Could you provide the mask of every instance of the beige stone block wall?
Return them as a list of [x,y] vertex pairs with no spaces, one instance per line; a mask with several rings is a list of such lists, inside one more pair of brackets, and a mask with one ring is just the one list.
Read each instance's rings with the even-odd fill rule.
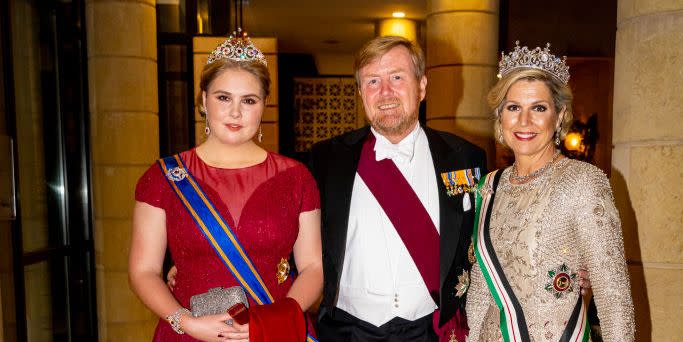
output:
[[96,229],[102,233],[95,236],[95,250],[97,251],[98,257],[107,267],[108,270],[114,272],[126,272],[128,265],[128,255],[120,252],[119,246],[128,246],[131,240],[130,227],[131,223],[130,218],[100,218],[94,222]]
[[[619,27],[616,44],[615,63],[615,73],[613,142],[618,143],[630,141],[634,139],[642,140],[683,139],[683,120],[670,120],[672,113],[680,113],[683,106],[683,99],[680,95],[680,70],[675,70],[674,66],[681,66],[682,57],[680,44],[683,40],[683,16],[675,11],[647,15],[648,20],[632,18],[637,24],[627,21]],[[673,77],[663,77],[668,74]],[[618,121],[616,114],[620,115]]]
[[104,276],[104,285],[106,294],[104,297],[105,309],[108,323],[128,324],[133,325],[152,323],[156,323],[158,318],[149,310],[135,297],[130,295],[130,291],[128,285],[128,277],[127,272],[107,272]]
[[127,277],[127,259],[130,241],[132,212],[135,186],[139,177],[159,157],[157,58],[156,53],[156,0],[86,0],[86,17],[88,40],[88,63],[91,128],[95,253],[99,336],[101,341],[150,341],[158,318],[139,301],[129,288]]
[[[93,141],[93,162],[98,163],[111,163],[123,165],[137,165],[150,163],[158,156],[159,134],[158,115],[153,112],[112,112],[107,115],[97,116],[96,121],[92,123],[92,129],[97,132],[98,141]],[[150,148],[137,149],[141,146],[156,147],[156,151]]]
[[[270,89],[270,93],[266,101],[266,107],[262,119],[262,126],[264,141],[259,144],[270,151],[278,152],[279,148],[278,134],[277,130],[279,118],[278,109],[278,79],[277,38],[264,38],[252,37],[251,39],[254,44],[265,56],[271,81]],[[202,69],[206,63],[209,55],[216,47],[225,41],[226,37],[194,37],[193,41],[194,81],[195,97],[199,90],[199,83]],[[205,124],[205,120],[198,111],[197,103],[195,103],[195,143],[198,145],[204,142],[206,137],[204,133]],[[270,133],[266,135],[266,130]]]
[[[143,164],[134,166],[122,165],[105,165],[99,166],[93,170],[93,177],[98,180],[94,185],[94,195],[97,200],[95,204],[95,211],[96,219],[103,218],[114,218],[127,219],[132,217],[134,193],[136,183],[138,179],[150,165],[154,162],[157,157]],[[158,146],[154,146],[158,152]]]
[[89,98],[91,111],[129,111],[158,113],[157,70],[156,59],[146,58],[114,56],[94,56],[89,61],[89,77],[90,89],[94,88]]
[[460,64],[493,65],[497,64],[498,32],[498,11],[497,7],[485,12],[469,12],[465,10],[459,10],[433,13],[427,16],[427,37],[426,46],[428,66]]
[[427,3],[426,36],[426,60],[428,83],[426,99],[427,103],[427,126],[454,133],[478,145],[486,150],[490,166],[495,159],[495,145],[493,141],[493,125],[486,102],[486,94],[495,82],[497,59],[499,1],[476,1],[434,0]]
[[152,44],[146,38],[151,37],[156,38],[156,27],[149,26],[148,22],[156,22],[156,14],[155,1],[150,1],[151,6],[140,6],[139,2],[115,1],[98,1],[97,6],[88,6],[86,14],[99,20],[95,21],[87,21],[87,31],[92,31],[93,34],[89,35],[87,41],[90,49],[102,55],[149,56],[156,56],[156,43]]
[[[677,199],[683,199],[683,174],[680,163],[683,159],[683,144],[675,145],[658,145],[634,146],[630,147],[630,176],[629,189],[631,202],[639,224],[640,257],[637,261],[679,264],[683,264],[683,202]],[[658,199],[657,204],[653,206],[653,199]]]
[[619,3],[617,13],[617,19],[619,23],[629,18],[658,13],[673,12],[677,10],[681,11],[681,2],[678,0],[620,0]]
[[677,299],[683,279],[683,244],[681,235],[683,224],[683,187],[683,126],[680,109],[683,104],[683,94],[676,89],[683,83],[683,56],[680,48],[683,44],[683,2],[675,0],[643,1],[620,0],[618,4],[614,91],[612,172],[611,179],[616,202],[622,221],[626,253],[630,271],[636,316],[636,340],[641,341],[683,341],[683,326],[678,318],[683,311],[683,304]]
[[631,275],[632,294],[636,308],[636,341],[680,341],[683,336],[683,327],[680,323],[680,314],[683,310],[681,303],[677,299],[680,293],[680,285],[683,280],[683,272],[679,269],[672,267],[668,264],[651,264],[647,263],[642,265],[632,265],[628,268]]
[[461,66],[432,67],[427,71],[428,81],[426,100],[428,104],[427,111],[427,118],[432,119],[448,117],[453,117],[454,111],[459,118],[485,118],[490,119],[492,115],[486,102],[486,95],[488,91],[495,83],[495,68],[491,66],[465,65]]
[[498,1],[494,0],[428,0],[428,9],[431,13],[435,13],[455,11],[496,11],[498,8]]
[[151,339],[149,332],[154,330],[156,326],[156,321],[153,322],[149,321],[140,321],[142,322],[126,323],[111,323],[108,327],[108,335],[117,336],[121,339],[117,341],[150,341]]

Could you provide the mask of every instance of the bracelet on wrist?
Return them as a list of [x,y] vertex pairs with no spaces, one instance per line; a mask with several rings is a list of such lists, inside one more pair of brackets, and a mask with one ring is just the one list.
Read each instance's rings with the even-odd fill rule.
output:
[[185,314],[186,315],[191,316],[191,312],[187,309],[183,307],[182,307],[177,310],[177,311],[170,315],[165,318],[167,322],[171,325],[172,329],[178,334],[182,334],[186,333],[181,329],[181,320]]

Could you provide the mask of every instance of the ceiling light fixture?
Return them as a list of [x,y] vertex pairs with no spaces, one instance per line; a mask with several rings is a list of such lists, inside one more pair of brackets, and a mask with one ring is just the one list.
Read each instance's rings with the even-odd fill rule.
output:
[[405,12],[396,11],[398,12],[393,12],[392,15],[394,18],[404,18],[406,16]]

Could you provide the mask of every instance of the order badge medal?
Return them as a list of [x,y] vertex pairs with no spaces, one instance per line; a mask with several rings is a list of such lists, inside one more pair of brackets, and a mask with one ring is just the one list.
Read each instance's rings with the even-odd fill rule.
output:
[[448,342],[459,342],[456,337],[455,335],[455,331],[454,328],[451,332],[450,336],[449,334],[449,338]]
[[175,167],[171,169],[166,173],[166,177],[170,180],[176,182],[180,181],[186,178],[187,177],[187,173],[185,169],[181,167]]
[[468,248],[468,260],[470,263],[471,264],[475,264],[477,261],[474,250],[474,246],[473,242],[471,242]]
[[477,181],[481,178],[480,168],[474,168],[470,169],[465,169],[441,173],[441,177],[444,185],[446,188],[448,197],[455,196],[460,194],[473,192],[476,188]]
[[464,270],[462,274],[458,276],[458,282],[456,286],[455,285],[456,292],[455,296],[457,297],[461,297],[466,293],[468,289],[470,284],[470,279],[468,270]]
[[290,266],[286,258],[281,258],[281,259],[277,266],[277,270],[276,275],[278,282],[278,284],[281,284],[285,282],[290,272]]
[[575,279],[576,281],[577,274],[573,272],[563,263],[563,264],[555,268],[548,271],[548,276],[549,282],[545,284],[545,289],[559,299],[566,292],[573,292],[573,286]]

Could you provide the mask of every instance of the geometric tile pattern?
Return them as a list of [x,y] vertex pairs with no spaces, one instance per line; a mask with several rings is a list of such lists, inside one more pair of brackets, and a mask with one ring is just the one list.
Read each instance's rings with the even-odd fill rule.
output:
[[295,78],[295,92],[294,96],[295,114],[295,152],[308,152],[314,143],[336,136],[355,129],[357,116],[357,89],[354,77],[323,77],[319,78]]

